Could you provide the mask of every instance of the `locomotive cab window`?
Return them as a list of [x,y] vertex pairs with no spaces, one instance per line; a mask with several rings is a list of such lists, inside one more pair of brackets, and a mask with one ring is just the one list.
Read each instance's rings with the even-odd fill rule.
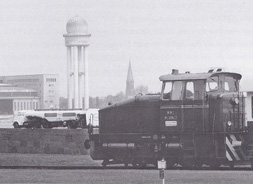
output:
[[206,86],[206,90],[207,92],[214,91],[218,90],[218,77],[216,76],[212,77],[211,77],[207,79]]
[[187,82],[186,85],[186,89],[185,98],[188,99],[194,99],[194,83],[192,82]]
[[172,82],[168,82],[164,83],[163,98],[164,99],[170,99],[171,97],[172,86]]
[[163,99],[170,100],[203,100],[205,92],[204,88],[205,84],[205,81],[203,80],[197,80],[193,81],[183,81],[165,82],[164,85],[164,89],[162,94]]
[[237,80],[230,76],[225,76],[225,83],[224,85],[225,91],[235,92],[239,90],[238,88],[239,84],[238,86],[239,83],[238,80]]
[[190,81],[186,82],[185,99],[188,100],[202,100],[204,99],[205,91],[204,89],[205,85],[205,81],[203,80],[193,80],[195,81]]
[[173,82],[168,82],[164,83],[163,98],[163,99],[174,100],[182,100],[183,94],[183,81],[175,81],[172,83]]

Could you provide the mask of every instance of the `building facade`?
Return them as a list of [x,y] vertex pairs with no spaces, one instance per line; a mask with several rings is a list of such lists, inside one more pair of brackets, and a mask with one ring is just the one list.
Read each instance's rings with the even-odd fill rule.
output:
[[36,91],[39,98],[40,99],[38,108],[43,109],[48,109],[52,108],[56,109],[59,108],[59,76],[56,74],[37,74],[35,75],[24,75],[6,76],[2,76],[0,77],[0,81],[1,83],[12,84],[17,85],[15,86],[28,89],[32,89]]
[[27,89],[19,87],[14,86],[16,85],[6,84],[0,84],[0,115],[6,115],[15,113],[16,111],[23,110],[30,110],[39,109],[40,107],[40,98],[37,91],[32,89]]

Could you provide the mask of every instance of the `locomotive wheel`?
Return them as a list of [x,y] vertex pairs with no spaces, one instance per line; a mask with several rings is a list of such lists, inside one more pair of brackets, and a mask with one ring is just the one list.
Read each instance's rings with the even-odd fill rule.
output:
[[157,170],[158,166],[158,162],[157,161],[153,163],[154,166]]
[[103,162],[102,165],[104,169],[107,165],[107,164]]
[[199,159],[197,159],[196,161],[195,159],[194,168],[198,169],[202,167],[203,163],[203,160]]
[[105,168],[109,162],[109,161],[110,160],[107,159],[103,160],[102,164],[103,168]]
[[214,159],[209,161],[209,166],[213,169],[218,169],[220,166],[221,165],[218,160]]
[[234,167],[234,162],[229,162],[229,166],[232,170]]
[[133,162],[132,164],[134,168],[146,168],[148,164],[146,163],[139,163]]
[[139,164],[140,168],[145,168],[149,165],[146,163],[143,163]]
[[166,160],[166,166],[167,168],[171,168],[175,165],[175,161],[171,160]]
[[181,164],[183,168],[187,169],[191,169],[195,168],[195,164],[194,160],[190,159],[185,159],[181,162],[183,163]]
[[135,168],[137,168],[137,164],[136,163],[132,163],[132,166]]
[[132,165],[136,168],[145,168],[149,165],[146,163],[139,163]]

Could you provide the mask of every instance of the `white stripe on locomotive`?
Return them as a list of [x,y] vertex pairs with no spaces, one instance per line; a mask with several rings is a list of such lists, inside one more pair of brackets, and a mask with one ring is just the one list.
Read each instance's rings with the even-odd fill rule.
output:
[[[237,137],[233,134],[229,134],[231,135],[226,136],[226,158],[230,161],[235,161],[246,160],[247,158],[247,157],[242,148],[241,149],[241,144],[244,138],[240,135],[237,135],[240,137],[236,138]],[[235,160],[232,159],[234,158]],[[236,146],[236,150],[235,148]]]
[[[232,145],[228,138],[226,136],[226,144],[228,148],[229,148],[233,155],[236,159],[236,160],[240,160],[239,156],[238,155]],[[227,153],[227,150],[226,151]]]

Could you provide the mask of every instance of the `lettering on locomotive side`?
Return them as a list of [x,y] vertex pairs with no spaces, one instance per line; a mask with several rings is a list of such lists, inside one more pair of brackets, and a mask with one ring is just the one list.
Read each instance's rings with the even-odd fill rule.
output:
[[168,116],[168,119],[171,120],[176,120],[177,118],[177,116]]
[[151,139],[151,136],[143,136],[140,138],[147,139]]
[[165,121],[165,126],[177,126],[177,121]]
[[170,110],[166,112],[168,113],[166,114],[173,115],[174,115],[174,111]]

